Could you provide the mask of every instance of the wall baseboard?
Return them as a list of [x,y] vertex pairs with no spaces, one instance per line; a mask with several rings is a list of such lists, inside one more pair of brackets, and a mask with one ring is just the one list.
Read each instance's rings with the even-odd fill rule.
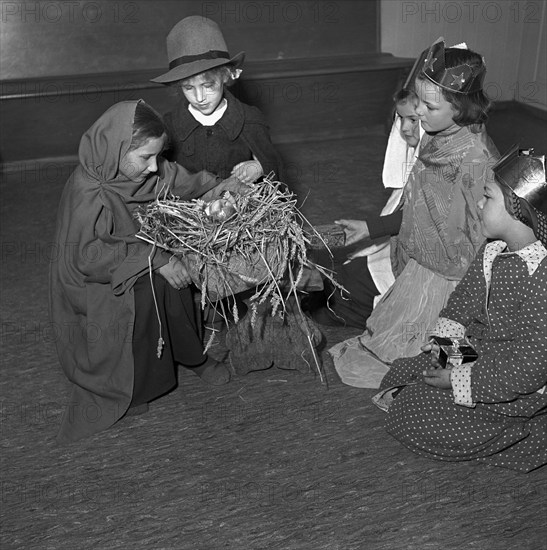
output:
[[[488,131],[498,148],[502,153],[515,143],[519,143],[524,148],[532,147],[540,154],[547,154],[547,111],[538,107],[513,101],[494,102],[487,125]],[[43,156],[9,161],[0,163],[0,172],[5,174],[24,171],[34,171],[44,175],[47,181],[55,179],[57,174],[68,177],[73,167],[78,163],[77,153],[66,155]],[[378,124],[384,125],[385,121],[372,125],[366,125],[336,130],[325,128],[321,131],[317,130],[312,134],[300,134],[288,132],[283,135],[278,135],[273,142],[277,144],[285,144],[339,139],[364,138],[371,129],[378,131]]]
[[[233,93],[243,101],[258,107],[269,122],[273,141],[279,143],[335,136],[352,136],[364,131],[367,127],[383,123],[391,108],[391,96],[412,64],[411,59],[393,57],[389,54],[370,54],[370,55],[291,59],[247,63],[241,79],[232,89]],[[120,101],[142,98],[163,113],[171,109],[175,99],[171,88],[150,82],[161,70],[118,73],[0,82],[0,115],[3,126],[0,138],[0,161],[6,164],[28,160],[70,157],[76,155],[80,137],[99,116],[112,105]]]
[[495,102],[489,116],[487,127],[487,131],[502,154],[514,144],[518,144],[523,148],[534,148],[537,153],[547,154],[547,110],[536,105],[514,101]]

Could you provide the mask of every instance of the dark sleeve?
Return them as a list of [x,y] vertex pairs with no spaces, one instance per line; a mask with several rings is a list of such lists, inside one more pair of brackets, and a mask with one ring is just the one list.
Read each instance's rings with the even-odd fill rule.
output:
[[167,138],[166,148],[162,152],[162,156],[166,159],[171,162],[175,162],[177,154],[176,145],[176,135],[173,124],[173,112],[169,111],[163,115],[163,119],[166,130]]
[[261,164],[266,177],[270,172],[274,172],[276,180],[283,181],[283,172],[281,159],[271,140],[269,127],[261,112],[257,108],[245,105],[245,126],[242,134],[242,138]]
[[486,286],[483,265],[483,258],[486,245],[483,245],[469,268],[464,276],[450,295],[446,305],[439,314],[439,317],[443,317],[455,321],[467,329],[470,324],[480,316],[481,310],[484,306],[484,297],[486,293]]
[[[120,196],[107,190],[101,191],[93,206],[88,198],[89,214],[84,212],[82,206],[86,204],[84,200],[81,207],[73,213],[74,222],[70,228],[77,244],[73,251],[73,264],[82,275],[85,283],[110,283],[114,295],[119,295],[125,292],[137,278],[147,272],[150,260],[154,269],[161,266],[165,261],[163,252],[157,249],[153,249],[152,245],[136,237],[137,227],[135,220]],[[98,205],[102,205],[98,211]]]
[[[191,173],[183,167],[177,163],[163,160],[161,167],[161,177],[165,182],[167,187],[173,195],[177,196],[184,200],[189,200],[200,197],[205,193],[219,184],[222,179],[204,170],[196,173]],[[164,188],[160,188],[159,192],[160,196]]]
[[373,216],[367,217],[366,221],[368,226],[371,240],[381,237],[396,235],[398,234],[402,221],[402,210],[399,210],[391,214],[384,216]]
[[[547,363],[544,358],[547,357],[547,337],[545,327],[545,312],[547,308],[547,293],[544,289],[547,282],[545,264],[537,269],[535,277],[544,284],[537,283],[534,292],[530,292],[519,306],[510,328],[513,336],[509,343],[480,356],[471,369],[471,382],[472,398],[474,402],[492,403],[511,402],[537,391],[544,387],[547,380]],[[530,408],[524,414],[529,415]]]

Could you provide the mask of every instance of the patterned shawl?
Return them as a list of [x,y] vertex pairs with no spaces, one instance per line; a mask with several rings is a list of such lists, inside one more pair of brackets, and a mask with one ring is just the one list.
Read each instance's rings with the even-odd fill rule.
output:
[[499,156],[497,149],[482,127],[464,126],[431,135],[426,134],[422,140],[421,151],[405,188],[402,225],[398,236],[393,239],[392,258],[394,274],[399,275],[410,258],[415,259],[419,264],[448,279],[459,280],[463,276],[484,240],[478,215],[477,203],[482,196],[487,177],[493,179],[492,167]]

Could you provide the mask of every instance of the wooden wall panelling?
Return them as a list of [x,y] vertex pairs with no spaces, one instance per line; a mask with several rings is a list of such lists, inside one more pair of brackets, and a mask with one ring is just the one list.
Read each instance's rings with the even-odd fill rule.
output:
[[[411,66],[411,60],[384,55],[370,55],[261,62],[248,62],[244,77],[233,91],[243,100],[260,108],[270,123],[273,140],[278,143],[303,140],[350,136],[362,133],[370,126],[384,123],[391,107],[391,96],[401,79],[401,74]],[[30,159],[75,156],[81,134],[110,106],[119,101],[142,98],[163,113],[169,110],[174,101],[172,92],[166,87],[148,81],[159,72],[150,70],[112,75],[77,75],[61,78],[12,81],[2,83],[0,110],[3,126],[0,142],[3,163]]]
[[470,48],[482,54],[485,58],[487,69],[485,89],[493,101],[519,101],[547,110],[547,92],[545,62],[547,15],[547,2],[516,0],[498,0],[490,2],[439,0],[380,0],[381,24],[381,51],[387,51],[394,55],[415,57],[441,35],[449,45],[465,41]]
[[282,0],[97,0],[89,2],[39,0],[24,2],[0,2],[2,29],[0,36],[0,61],[3,79],[16,79],[99,73],[137,71],[167,66],[165,39],[172,27],[181,19],[190,15],[206,15],[220,25],[231,53],[245,51],[249,61],[379,53],[378,19],[379,20],[378,0]]
[[149,79],[163,72],[167,65],[165,37],[175,23],[188,15],[207,15],[221,26],[231,53],[246,50],[243,78],[235,91],[244,99],[262,109],[271,123],[273,137],[277,142],[350,134],[377,120],[383,104],[388,103],[400,70],[389,56],[379,55],[379,0],[301,0],[274,2],[267,0],[240,1],[232,0],[203,1],[199,0],[98,0],[94,3],[37,1],[33,2],[0,2],[2,24],[0,60],[4,80],[0,82],[0,114],[3,124],[0,139],[0,160],[6,163],[29,159],[70,157],[75,155],[81,134],[112,104],[125,99],[143,98],[164,113],[174,101],[166,88],[149,83]]

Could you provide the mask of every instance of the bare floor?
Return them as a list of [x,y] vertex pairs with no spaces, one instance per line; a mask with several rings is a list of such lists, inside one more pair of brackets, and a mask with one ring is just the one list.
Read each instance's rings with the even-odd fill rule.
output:
[[[342,385],[324,349],[356,333],[350,329],[325,329],[322,359],[327,383],[322,384],[315,371],[282,370],[283,365],[233,378],[228,386],[210,388],[188,371],[180,371],[178,388],[151,404],[148,414],[124,419],[108,431],[67,447],[56,447],[54,439],[69,387],[58,365],[47,315],[47,270],[57,203],[70,168],[58,166],[30,169],[5,176],[1,189],[2,225],[2,366],[1,375],[2,469],[2,549],[42,549],[307,550],[485,550],[546,550],[545,513],[547,472],[545,468],[526,475],[473,463],[440,463],[415,456],[383,431],[383,413],[372,405],[373,392]],[[325,223],[340,217],[361,217],[380,208],[387,195],[379,181],[386,136],[380,130],[363,139],[280,146],[288,168],[287,180],[303,202],[302,210],[312,223]]]

